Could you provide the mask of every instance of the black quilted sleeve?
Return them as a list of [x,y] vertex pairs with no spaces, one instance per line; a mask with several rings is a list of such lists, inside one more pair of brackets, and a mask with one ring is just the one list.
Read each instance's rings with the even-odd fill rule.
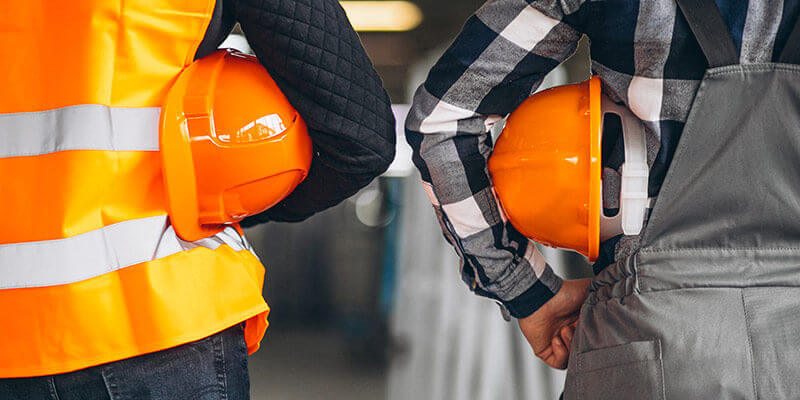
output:
[[245,226],[267,221],[299,221],[340,202],[355,193],[384,171],[395,157],[395,126],[390,101],[381,81],[342,8],[336,0],[226,0],[225,7],[232,10],[254,52],[307,123],[315,148],[310,174],[293,193],[278,205],[259,215],[245,220]]

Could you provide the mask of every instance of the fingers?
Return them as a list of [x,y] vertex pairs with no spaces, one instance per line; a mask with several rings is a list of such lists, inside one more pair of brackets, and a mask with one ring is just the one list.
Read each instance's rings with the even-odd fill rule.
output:
[[564,369],[566,368],[569,355],[569,350],[559,336],[555,336],[552,341],[552,346],[553,354],[548,363],[551,367],[559,369]]
[[557,369],[565,369],[567,366],[570,350],[574,336],[575,325],[571,324],[563,327],[557,333],[550,341],[549,345],[542,348],[534,352],[541,360],[550,366]]
[[537,357],[541,359],[547,363],[549,359],[553,358],[553,350],[552,346],[548,346],[540,351],[539,353],[535,353]]
[[564,344],[568,350],[571,349],[571,346],[574,334],[575,324],[570,324],[562,328],[560,332],[561,338]]

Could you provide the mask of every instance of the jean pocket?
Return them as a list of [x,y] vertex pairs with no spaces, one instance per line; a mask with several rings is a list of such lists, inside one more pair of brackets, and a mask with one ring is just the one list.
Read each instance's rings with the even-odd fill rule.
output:
[[665,399],[660,340],[654,339],[587,351],[576,355],[574,364],[570,366],[572,376],[568,385],[565,398],[572,399]]

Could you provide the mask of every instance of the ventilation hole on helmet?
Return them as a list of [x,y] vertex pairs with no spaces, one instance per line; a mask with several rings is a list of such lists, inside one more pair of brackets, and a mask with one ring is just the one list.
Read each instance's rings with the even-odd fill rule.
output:
[[606,217],[610,218],[614,217],[619,213],[619,209],[617,208],[603,208],[603,215]]
[[625,154],[615,154],[615,149],[622,135],[622,122],[619,115],[611,113],[604,114],[602,133],[602,154],[601,152],[603,166],[617,169],[621,164]]

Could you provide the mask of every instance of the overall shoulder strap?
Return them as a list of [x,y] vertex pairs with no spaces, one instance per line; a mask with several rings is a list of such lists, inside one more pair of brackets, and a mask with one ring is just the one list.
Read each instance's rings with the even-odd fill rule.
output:
[[738,52],[727,27],[714,0],[676,0],[691,29],[708,61],[709,67],[715,67],[738,64]]
[[798,19],[795,24],[791,32],[781,53],[778,61],[782,63],[800,64],[800,19]]

